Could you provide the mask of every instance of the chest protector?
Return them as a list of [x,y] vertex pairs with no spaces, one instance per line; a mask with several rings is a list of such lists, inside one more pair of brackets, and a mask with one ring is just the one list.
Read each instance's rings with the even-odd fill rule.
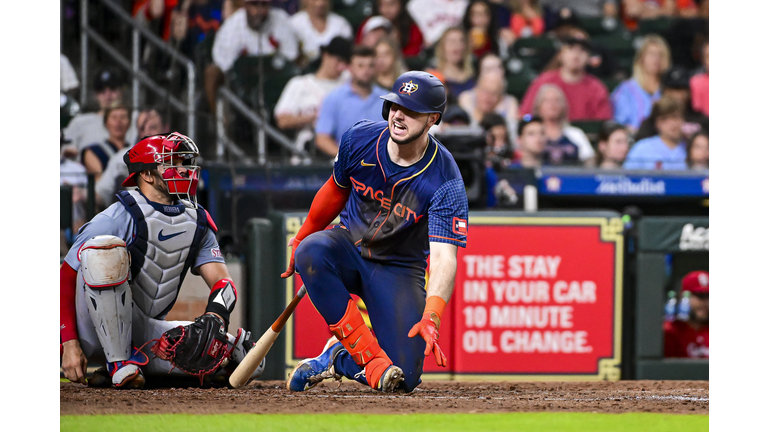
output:
[[205,211],[199,205],[197,209],[182,204],[164,205],[148,201],[139,191],[120,191],[117,196],[134,220],[134,237],[126,244],[131,257],[131,284],[134,303],[146,316],[157,319],[163,319],[174,305],[186,273],[193,264],[198,255],[204,234],[209,228]]

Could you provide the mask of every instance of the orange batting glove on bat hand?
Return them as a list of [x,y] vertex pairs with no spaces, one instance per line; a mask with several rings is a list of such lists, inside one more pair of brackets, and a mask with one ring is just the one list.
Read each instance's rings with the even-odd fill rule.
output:
[[438,342],[439,336],[440,316],[446,304],[444,300],[437,296],[428,297],[424,313],[421,320],[413,326],[409,332],[408,336],[412,338],[419,334],[426,342],[426,346],[424,354],[426,357],[432,352],[435,357],[436,364],[441,367],[447,367],[447,359],[439,346]]
[[289,240],[288,246],[292,248],[291,256],[287,270],[283,273],[281,275],[282,278],[287,278],[295,273],[295,252],[299,245],[302,240],[298,240],[294,237]]

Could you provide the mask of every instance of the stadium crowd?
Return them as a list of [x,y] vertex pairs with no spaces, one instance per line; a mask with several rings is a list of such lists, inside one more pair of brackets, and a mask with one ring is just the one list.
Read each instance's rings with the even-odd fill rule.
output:
[[[708,169],[708,0],[122,0],[121,4],[135,19],[195,62],[200,82],[199,114],[211,122],[215,117],[217,88],[226,85],[283,132],[296,147],[321,160],[334,158],[342,132],[359,119],[381,120],[381,96],[402,84],[394,81],[404,70],[428,70],[445,84],[449,99],[443,122],[431,132],[439,136],[457,129],[485,138],[486,170],[555,165],[603,168],[693,170]],[[85,174],[93,174],[99,182],[96,201],[106,206],[118,183],[122,153],[146,134],[180,128],[166,110],[150,99],[148,106],[128,107],[127,75],[107,56],[97,56],[99,68],[90,83],[81,83],[65,52],[77,54],[65,32],[61,58],[61,102],[62,108],[61,181],[82,188]],[[174,61],[147,45],[142,53],[142,69],[159,83],[177,89],[185,77],[172,71]],[[107,38],[130,51],[130,33],[98,18],[90,20]],[[229,135],[237,142],[254,138],[250,125],[233,117],[228,120]],[[215,136],[201,126],[197,141],[204,156],[212,156]],[[62,12],[65,26],[76,27],[79,0],[68,0]],[[89,112],[89,101],[77,101],[78,87],[90,84],[97,105]],[[292,164],[303,162],[277,146],[270,146],[271,155]]]

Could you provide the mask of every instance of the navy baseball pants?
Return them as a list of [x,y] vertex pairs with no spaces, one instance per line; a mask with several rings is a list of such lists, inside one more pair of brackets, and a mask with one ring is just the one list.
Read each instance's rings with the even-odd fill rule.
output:
[[[363,259],[348,230],[338,227],[312,234],[302,241],[295,252],[295,264],[307,289],[308,294],[314,305],[329,326],[338,323],[344,316],[351,293],[360,297],[366,305],[375,337],[394,364],[402,369],[405,377],[402,385],[408,393],[421,383],[426,342],[419,336],[408,338],[408,331],[421,319],[425,305],[425,271],[416,264],[408,266]],[[335,359],[336,372],[364,384],[368,384],[359,367],[345,349]]]

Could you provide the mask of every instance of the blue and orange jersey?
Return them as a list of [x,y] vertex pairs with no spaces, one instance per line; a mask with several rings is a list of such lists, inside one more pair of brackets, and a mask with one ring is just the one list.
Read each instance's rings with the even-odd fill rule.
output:
[[349,199],[340,216],[341,225],[350,231],[364,258],[392,262],[415,263],[425,267],[429,251],[429,242],[441,242],[466,247],[468,206],[463,179],[452,155],[438,140],[431,136],[424,156],[413,165],[405,167],[392,163],[387,150],[389,132],[386,121],[363,120],[356,123],[343,135],[334,165],[333,178],[339,187],[352,189]]

